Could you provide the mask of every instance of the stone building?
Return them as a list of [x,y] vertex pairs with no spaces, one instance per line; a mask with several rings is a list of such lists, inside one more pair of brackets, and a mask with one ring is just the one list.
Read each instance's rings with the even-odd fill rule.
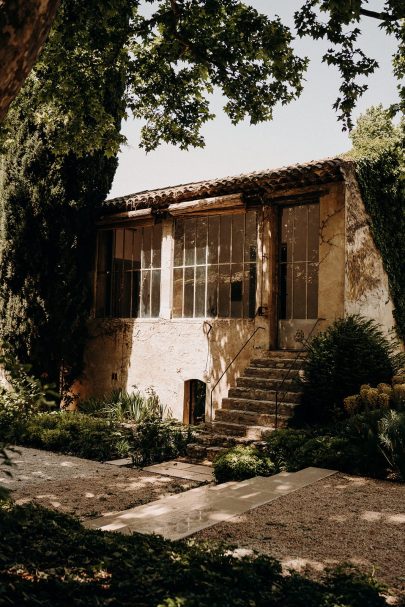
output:
[[[368,220],[357,184],[353,163],[337,158],[139,193],[107,201],[98,225],[98,242],[94,274],[94,306],[81,393],[102,395],[116,388],[154,390],[178,419],[193,423],[205,414],[206,420],[212,419],[229,394],[240,398],[237,405],[256,426],[270,412],[276,386],[282,376],[282,358],[292,356],[282,352],[303,348],[297,336],[308,338],[338,318],[355,312],[374,319],[389,332],[394,324],[387,277],[371,236]],[[276,350],[276,361],[265,385],[255,384],[264,360]],[[253,387],[262,417],[249,413],[249,400]],[[249,377],[242,377],[251,360],[259,361]],[[216,420],[227,422],[224,411]]]

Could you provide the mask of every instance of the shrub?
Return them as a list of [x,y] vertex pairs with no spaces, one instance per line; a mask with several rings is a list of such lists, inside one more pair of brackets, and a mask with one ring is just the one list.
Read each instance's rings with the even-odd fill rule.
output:
[[131,430],[121,427],[113,422],[74,412],[66,412],[62,411],[53,413],[41,413],[17,420],[13,424],[9,432],[9,440],[20,445],[42,449],[46,449],[80,457],[102,461],[127,456],[133,442],[133,436]]
[[387,384],[380,383],[376,388],[374,388],[367,384],[361,386],[359,394],[349,396],[344,399],[344,410],[350,415],[374,409],[389,408],[392,401],[393,393],[393,389]]
[[159,398],[153,389],[149,388],[146,395],[137,390],[131,393],[121,389],[114,390],[109,394],[101,398],[91,398],[79,403],[79,411],[95,415],[112,419],[119,422],[124,422],[128,421],[137,423],[152,416],[162,418],[169,415],[169,411],[160,403]]
[[133,444],[131,450],[131,455],[135,464],[139,466],[143,466],[164,461],[170,459],[186,454],[186,448],[188,443],[192,442],[193,436],[193,430],[190,426],[186,426],[172,419],[163,420],[158,416],[151,416],[138,424],[133,439]]
[[289,429],[276,431],[269,436],[267,440],[266,452],[274,463],[277,471],[286,470],[292,472],[311,466],[350,471],[352,467],[355,450],[346,436],[335,435],[330,431],[323,431],[319,434],[309,431]]
[[214,460],[213,467],[216,480],[220,483],[233,480],[238,481],[257,476],[268,476],[274,473],[274,466],[269,457],[259,451],[256,447],[238,445],[221,454]]
[[286,470],[292,472],[311,466],[333,469],[353,474],[360,474],[380,478],[386,478],[388,463],[382,452],[378,437],[378,423],[386,410],[376,410],[368,413],[356,415],[349,420],[328,428],[320,428],[308,430],[282,429],[273,432],[266,440],[266,452],[275,466],[276,471]]
[[338,320],[325,331],[316,336],[308,346],[308,356],[306,360],[302,385],[304,410],[308,420],[322,422],[342,417],[344,398],[359,391],[361,385],[368,384],[387,383],[404,363],[404,356],[397,353],[397,344],[387,339],[377,324],[359,316],[351,316]]
[[110,605],[125,607],[143,606],[148,607],[245,607],[330,607],[335,604],[344,607],[383,607],[387,604],[381,593],[382,589],[372,578],[346,567],[325,573],[319,581],[313,581],[296,574],[283,577],[280,563],[271,557],[254,555],[236,558],[227,546],[193,542],[171,542],[154,535],[106,533],[86,529],[74,518],[33,505],[7,507],[0,510],[0,535],[2,539],[0,578],[0,605],[40,605],[44,607],[106,607]]
[[384,415],[378,422],[378,438],[383,453],[390,467],[405,481],[405,413],[400,413],[391,410]]

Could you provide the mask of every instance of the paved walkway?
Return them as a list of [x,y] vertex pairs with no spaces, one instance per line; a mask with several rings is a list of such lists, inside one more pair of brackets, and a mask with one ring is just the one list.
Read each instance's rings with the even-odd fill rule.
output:
[[115,514],[87,521],[86,526],[107,531],[151,533],[163,535],[167,539],[175,540],[184,538],[196,532],[241,514],[251,509],[269,502],[335,473],[335,471],[310,467],[295,473],[284,472],[270,477],[257,477],[241,482],[230,482],[219,485],[199,487],[180,494],[160,499],[154,502]]
[[175,460],[153,465],[143,468],[143,471],[180,478],[197,481],[198,482],[213,482],[214,478],[212,469],[209,465],[192,464],[188,462],[184,462]]

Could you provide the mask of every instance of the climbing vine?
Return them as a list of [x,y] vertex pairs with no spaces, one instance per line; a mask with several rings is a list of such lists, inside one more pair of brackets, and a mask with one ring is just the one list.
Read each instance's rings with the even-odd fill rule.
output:
[[384,151],[376,157],[358,159],[356,163],[357,177],[365,206],[371,220],[371,226],[373,237],[382,257],[383,263],[389,279],[390,290],[394,305],[394,317],[396,321],[397,335],[405,341],[405,181],[402,174],[401,146],[399,145]]

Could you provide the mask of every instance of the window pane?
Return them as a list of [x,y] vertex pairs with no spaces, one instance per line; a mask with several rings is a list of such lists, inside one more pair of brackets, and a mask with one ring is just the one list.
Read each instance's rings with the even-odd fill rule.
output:
[[139,317],[140,303],[140,291],[141,271],[134,271],[132,279],[132,308],[131,313],[132,317]]
[[220,229],[220,246],[219,263],[226,263],[230,261],[231,230],[231,216],[221,216]]
[[307,243],[307,219],[308,213],[306,204],[300,206],[294,207],[295,218],[294,219],[294,249],[293,254],[294,258],[294,262],[306,261]]
[[150,305],[151,283],[151,271],[142,271],[141,297],[141,317],[150,317]]
[[315,262],[319,261],[319,204],[312,204],[308,206],[308,260],[311,262]]
[[219,279],[218,302],[218,317],[229,317],[230,313],[230,264],[224,264],[219,266]]
[[135,229],[133,236],[133,269],[141,269],[141,251],[142,233],[142,229]]
[[196,239],[196,264],[198,265],[206,263],[206,250],[207,246],[208,224],[208,218],[197,218]]
[[213,317],[217,316],[218,309],[217,305],[218,293],[218,266],[214,265],[215,266],[208,266],[207,271],[207,316]]
[[209,217],[208,249],[208,263],[213,264],[218,263],[218,256],[219,234],[219,216]]
[[111,300],[111,275],[113,234],[112,230],[98,232],[98,239],[97,270],[96,295],[96,308],[95,312],[97,317],[106,317],[111,315],[111,308],[110,304]]
[[289,263],[288,262],[286,272],[286,314],[285,318],[288,319],[293,318],[293,309],[292,305],[293,291],[293,264]]
[[232,272],[231,279],[231,317],[236,318],[243,318],[243,264],[232,264],[231,268]]
[[308,264],[307,292],[307,318],[312,319],[316,319],[318,316],[318,264]]
[[123,292],[123,264],[122,260],[114,260],[113,269],[113,282],[112,305],[112,317],[121,317],[121,308]]
[[152,299],[151,308],[151,316],[157,318],[160,314],[160,282],[161,274],[160,270],[152,270],[152,294],[151,301]]
[[202,267],[197,267],[196,270],[195,293],[195,316],[200,317],[205,316],[205,283],[206,267],[204,266]]
[[257,245],[257,224],[256,222],[257,216],[256,212],[248,212],[246,215],[245,240],[245,262],[256,261]]
[[175,222],[175,229],[174,236],[175,240],[174,245],[174,267],[182,266],[184,261],[183,254],[184,256],[184,221],[181,219],[177,219]]
[[183,269],[181,268],[179,269],[174,269],[173,276],[173,317],[182,317],[183,289]]
[[244,231],[245,215],[233,215],[232,218],[232,255],[231,255],[233,263],[243,263],[244,236]]
[[115,241],[114,254],[114,258],[119,259],[123,259],[124,234],[124,230],[122,229],[119,229],[115,230]]
[[246,264],[244,271],[243,298],[243,313],[245,317],[253,318],[255,314],[256,308],[256,264]]
[[291,262],[293,257],[293,228],[294,212],[292,207],[282,208],[281,231],[281,247],[285,249],[285,253],[284,256],[286,261]]
[[189,268],[185,268],[184,293],[184,317],[193,317],[194,313],[194,267]]
[[185,265],[187,266],[194,265],[195,261],[195,255],[196,233],[196,219],[187,219],[184,224],[185,232]]
[[152,228],[150,227],[143,228],[142,251],[141,267],[144,269],[150,268],[151,264],[151,248],[152,244],[151,240],[152,234]]
[[124,259],[127,261],[132,262],[133,237],[133,231],[131,230],[126,229],[125,231],[124,229]]
[[293,263],[293,319],[306,319],[306,263]]
[[152,246],[152,267],[157,268],[161,268],[161,254],[162,232],[162,224],[157,224],[153,227]]
[[111,230],[99,232],[98,237],[98,251],[97,268],[99,272],[110,272],[111,270],[112,244],[113,236],[113,231]]

